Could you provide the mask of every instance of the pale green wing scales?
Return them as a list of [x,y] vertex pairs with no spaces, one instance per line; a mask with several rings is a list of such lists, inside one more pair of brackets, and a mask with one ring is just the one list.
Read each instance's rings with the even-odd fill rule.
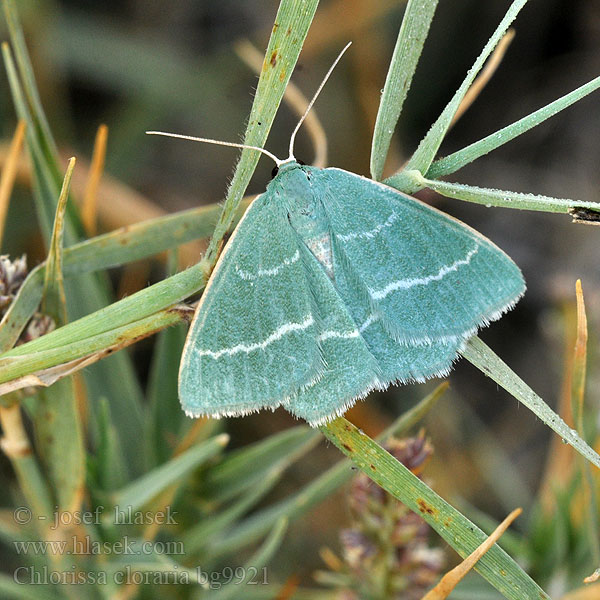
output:
[[318,425],[344,413],[357,399],[365,396],[373,389],[383,387],[379,365],[360,333],[352,316],[322,266],[305,246],[302,251],[309,286],[315,299],[318,316],[317,340],[322,352],[325,368],[319,378],[306,383],[301,389],[284,404],[285,408],[295,415],[304,419],[314,426]]
[[401,343],[426,344],[436,340],[461,343],[480,327],[498,318],[515,304],[525,290],[524,280],[519,269],[508,256],[488,240],[467,226],[413,198],[400,193],[390,187],[339,169],[310,169],[310,177],[319,187],[334,239],[332,247],[342,254],[339,261],[362,287],[352,292],[365,296],[386,331]]
[[224,250],[200,302],[185,345],[179,375],[180,400],[186,413],[191,416],[209,415],[213,416],[240,415],[266,408],[274,409],[301,386],[319,377],[324,366],[317,339],[318,334],[314,304],[296,238],[277,196],[267,191],[252,204]]
[[333,258],[336,289],[352,316],[363,339],[378,362],[381,382],[387,385],[394,382],[404,383],[422,382],[428,378],[447,375],[453,362],[457,357],[458,345],[455,339],[446,340],[442,339],[432,340],[427,344],[412,345],[408,343],[398,343],[383,326],[381,318],[373,309],[366,292],[360,293],[361,285],[352,270],[343,267],[339,261],[342,252],[336,251],[334,242]]

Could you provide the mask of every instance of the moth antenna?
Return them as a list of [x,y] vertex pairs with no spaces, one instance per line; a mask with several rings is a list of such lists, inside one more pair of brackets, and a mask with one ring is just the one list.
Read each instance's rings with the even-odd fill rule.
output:
[[293,152],[295,139],[296,135],[311,109],[334,69],[352,43],[353,42],[348,42],[348,44],[343,48],[327,72],[313,97],[309,103],[304,113],[297,124],[290,138],[289,151],[289,156],[285,162],[295,159]]
[[151,135],[156,135],[187,140],[207,143],[238,148],[255,150],[258,151],[272,159],[278,167],[285,161],[280,160],[272,153],[262,148],[255,146],[236,143],[217,140],[209,138],[197,137],[187,135],[171,133],[159,131],[147,131],[144,133]]

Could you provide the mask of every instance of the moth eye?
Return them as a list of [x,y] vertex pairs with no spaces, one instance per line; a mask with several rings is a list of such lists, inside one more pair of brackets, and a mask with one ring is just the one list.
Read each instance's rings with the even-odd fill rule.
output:
[[271,176],[273,178],[278,174],[279,168],[280,167],[276,166],[272,169]]

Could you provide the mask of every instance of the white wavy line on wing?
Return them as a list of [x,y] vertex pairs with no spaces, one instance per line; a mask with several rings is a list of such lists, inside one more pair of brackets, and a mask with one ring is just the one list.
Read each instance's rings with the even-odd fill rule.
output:
[[338,338],[349,339],[358,337],[360,334],[358,330],[354,330],[347,332],[341,332],[332,330],[328,330],[320,334],[318,338],[319,341],[324,341],[328,339],[334,338]]
[[235,346],[220,349],[215,351],[206,349],[197,351],[197,356],[208,356],[217,359],[224,355],[233,355],[241,352],[248,353],[265,348],[276,341],[280,339],[284,336],[295,331],[302,331],[314,324],[314,319],[312,315],[308,315],[305,320],[299,323],[291,322],[285,323],[278,328],[263,341],[250,344],[238,344]]
[[388,218],[384,223],[378,225],[372,229],[367,231],[359,232],[354,232],[346,234],[342,234],[336,235],[336,238],[341,241],[347,241],[352,239],[361,238],[373,238],[385,228],[390,226],[397,220],[399,215],[395,212],[392,212]]
[[461,266],[468,265],[473,257],[478,251],[477,246],[470,250],[464,259],[460,259],[451,264],[441,267],[438,273],[421,278],[402,279],[391,282],[383,288],[379,290],[374,290],[369,287],[369,294],[373,300],[380,300],[384,298],[392,292],[399,289],[409,289],[418,285],[427,285],[433,281],[440,281],[448,274],[457,270]]
[[272,276],[276,275],[286,266],[288,266],[298,261],[300,257],[300,252],[296,250],[295,254],[290,258],[284,260],[283,262],[276,266],[268,269],[260,269],[254,273],[242,270],[236,266],[236,272],[243,280],[254,280],[266,276]]

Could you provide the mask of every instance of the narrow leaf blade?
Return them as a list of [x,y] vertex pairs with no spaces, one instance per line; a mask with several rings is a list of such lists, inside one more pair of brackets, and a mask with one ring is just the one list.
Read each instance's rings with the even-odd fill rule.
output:
[[[320,427],[321,431],[371,479],[421,517],[464,558],[486,540],[487,536],[468,519],[434,492],[420,479],[395,458],[344,418],[338,418],[328,424]],[[549,600],[549,596],[521,569],[516,562],[496,544],[478,561],[475,569],[509,599],[537,598]]]
[[455,172],[476,159],[507,143],[559,113],[592,92],[600,88],[600,76],[519,120],[448,156],[434,162],[427,171],[425,176],[429,179],[435,179]]
[[480,187],[457,183],[429,179],[422,176],[420,172],[414,170],[405,173],[407,180],[414,182],[420,187],[427,187],[447,197],[484,205],[488,207],[502,207],[507,208],[569,214],[575,209],[580,207],[600,213],[600,203],[551,197],[547,196]]
[[[417,149],[405,167],[406,171],[415,170],[425,173],[431,165],[440,146],[448,131],[454,116],[469,88],[486,61],[502,38],[520,11],[528,0],[514,0],[504,17],[492,35],[453,97],[420,143]],[[410,194],[413,190],[403,177],[403,171],[385,181],[394,187],[398,187]]]
[[392,135],[398,120],[424,45],[439,0],[410,0],[407,4],[383,90],[373,135],[371,153],[371,174],[373,179],[380,180],[382,175]]
[[158,494],[186,476],[193,470],[220,452],[230,439],[227,435],[221,434],[203,443],[199,444],[168,462],[142,476],[114,494],[113,499],[115,505],[130,508],[135,511]]
[[585,441],[581,439],[576,431],[572,429],[532,390],[486,345],[476,335],[469,341],[461,352],[464,357],[511,394],[525,406],[531,410],[539,419],[558,434],[564,441],[568,443],[585,458],[600,469],[600,457]]

